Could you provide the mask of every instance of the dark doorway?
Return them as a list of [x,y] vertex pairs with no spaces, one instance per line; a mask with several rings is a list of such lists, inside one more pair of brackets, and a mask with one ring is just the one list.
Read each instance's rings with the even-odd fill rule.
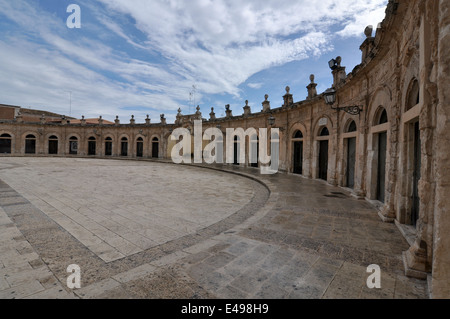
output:
[[35,154],[36,152],[36,137],[33,135],[27,135],[25,141],[25,153],[28,154]]
[[91,156],[95,156],[96,154],[96,139],[94,137],[90,137],[88,141],[88,155]]
[[356,138],[349,138],[350,139],[347,139],[348,143],[347,166],[347,187],[352,188],[353,190],[354,186],[355,173],[356,155]]
[[140,136],[140,139],[139,137],[137,141],[136,152],[136,156],[139,157],[143,157],[143,151],[144,145],[143,140]]
[[153,138],[152,143],[152,157],[155,158],[159,158],[159,142],[158,138],[154,137],[156,138]]
[[413,185],[413,191],[412,206],[411,219],[412,225],[416,226],[419,218],[420,208],[420,201],[418,189],[419,181],[421,177],[421,144],[420,133],[419,122],[414,123],[414,162]]
[[106,137],[105,144],[105,156],[112,156],[112,138],[108,137],[107,139]]
[[385,201],[385,193],[386,171],[386,163],[387,141],[387,133],[383,132],[378,135],[378,156],[377,191],[377,200],[384,203]]
[[320,141],[319,146],[319,179],[326,180],[327,180],[328,166],[328,155],[329,141],[327,140],[323,140],[325,141]]
[[258,168],[259,166],[259,140],[258,136],[254,135],[253,135],[251,139],[251,148],[250,152],[256,155],[256,159],[250,158],[250,162],[251,167]]
[[2,134],[0,137],[0,153],[3,154],[11,154],[12,143],[12,139],[10,135],[8,134]]
[[124,157],[128,156],[128,139],[124,137],[123,139],[122,137],[121,144],[121,156],[125,156]]
[[303,160],[303,142],[301,141],[296,141],[298,142],[294,142],[294,161],[293,170],[294,174],[303,174],[303,170],[302,166]]
[[234,160],[233,164],[235,165],[239,165],[238,155],[240,154],[238,154],[239,148],[239,143],[238,138],[236,135],[234,138]]
[[51,136],[49,139],[49,145],[48,154],[53,155],[58,154],[58,138],[55,136]]

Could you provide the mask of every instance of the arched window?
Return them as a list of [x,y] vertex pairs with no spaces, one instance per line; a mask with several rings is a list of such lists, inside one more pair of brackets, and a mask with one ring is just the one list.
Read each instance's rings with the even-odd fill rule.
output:
[[69,140],[69,154],[72,155],[77,155],[78,151],[78,138],[74,136],[71,136]]
[[137,139],[136,156],[139,157],[143,157],[143,153],[144,143],[143,143],[144,141],[142,137],[140,137]]
[[107,137],[105,140],[105,156],[112,156],[112,139],[111,137]]
[[297,130],[294,134],[293,138],[296,139],[302,139],[303,137],[303,133],[299,130]]
[[125,137],[124,136],[121,140],[121,156],[128,156],[128,139]]
[[27,135],[25,139],[25,154],[35,154],[36,152],[36,138],[35,136],[30,134],[31,135]]
[[378,124],[380,125],[381,124],[388,123],[388,118],[386,109],[383,109],[383,111],[381,113]]
[[323,137],[328,136],[330,135],[329,131],[327,127],[323,127],[321,131],[320,132],[320,136]]
[[419,83],[415,78],[409,88],[406,104],[406,111],[410,110],[413,107],[418,104],[419,104],[420,100],[420,90]]
[[155,158],[159,158],[159,139],[156,137],[155,136],[152,140],[152,157]]
[[0,153],[3,154],[11,154],[12,143],[12,139],[11,135],[7,134],[2,134],[0,137]]
[[351,122],[348,127],[347,131],[348,133],[355,132],[357,131],[357,127],[355,121],[351,121]]
[[96,138],[94,137],[90,137],[88,140],[88,155],[91,156],[95,156],[96,154]]

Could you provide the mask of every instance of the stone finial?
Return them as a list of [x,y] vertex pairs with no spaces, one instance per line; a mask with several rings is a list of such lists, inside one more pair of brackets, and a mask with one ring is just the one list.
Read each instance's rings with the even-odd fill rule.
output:
[[244,109],[244,116],[249,116],[251,113],[251,107],[247,104],[249,104],[249,102],[247,99],[245,102],[245,105],[243,109]]
[[115,123],[115,125],[120,125],[120,123],[119,116],[116,116]]
[[101,126],[103,124],[103,120],[102,116],[99,116],[98,122]]
[[288,85],[286,88],[286,93],[283,97],[284,102],[283,107],[287,107],[293,104],[293,96],[294,95],[290,94],[290,88]]
[[178,113],[180,116],[182,111],[180,107],[177,112],[178,112]]
[[214,107],[211,107],[210,120],[215,120],[216,118],[215,112],[214,111]]
[[86,122],[85,117],[83,114],[81,120],[81,124],[82,126],[86,125]]
[[161,124],[166,125],[166,119],[164,114],[161,114],[160,116]]
[[135,123],[134,115],[131,115],[130,124],[132,125],[136,124]]
[[336,58],[336,61],[338,68],[341,67],[342,58],[339,56]]
[[308,96],[307,99],[311,99],[317,96],[317,88],[316,90],[317,85],[318,84],[314,83],[315,78],[314,74],[311,74],[310,77],[311,82],[307,87],[308,92]]
[[148,114],[147,115],[147,116],[145,120],[146,121],[146,125],[150,125],[151,121],[151,120]]
[[234,115],[232,115],[232,110],[230,108],[230,104],[228,104],[225,106],[226,112],[226,118],[230,118]]
[[265,100],[266,101],[262,102],[263,110],[261,111],[266,112],[270,111],[270,101],[268,101],[269,95],[267,94],[265,94]]
[[366,27],[364,31],[365,36],[368,38],[372,37],[373,27],[374,26],[370,25]]

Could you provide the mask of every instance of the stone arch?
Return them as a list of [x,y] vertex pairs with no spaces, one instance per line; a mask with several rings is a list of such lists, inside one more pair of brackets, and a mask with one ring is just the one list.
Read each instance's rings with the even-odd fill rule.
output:
[[[39,132],[35,131],[25,131],[27,132],[23,133],[21,138],[22,144],[22,148],[21,153],[28,154],[37,154],[37,150],[38,150],[40,145],[39,142],[39,136],[40,136]],[[32,139],[31,136],[35,136]]]
[[415,105],[419,104],[420,100],[420,90],[419,81],[415,78],[413,78],[410,82],[410,83],[407,90],[406,91],[405,100],[404,98],[405,103],[405,107],[404,112],[406,112],[413,108]]
[[14,149],[15,139],[13,134],[8,131],[0,131],[0,153],[3,154],[12,154]]
[[389,119],[392,119],[391,112],[392,96],[392,92],[387,85],[383,85],[378,88],[370,99],[368,111],[366,114],[367,118],[366,119],[369,126],[373,126],[373,123],[375,123],[375,119],[378,114],[379,108],[381,107],[385,108]]

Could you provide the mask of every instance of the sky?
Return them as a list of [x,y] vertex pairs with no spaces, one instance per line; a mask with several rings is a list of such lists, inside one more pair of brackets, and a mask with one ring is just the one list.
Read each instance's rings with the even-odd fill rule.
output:
[[[388,0],[183,0],[0,0],[0,103],[48,111],[75,117],[114,119],[118,115],[122,123],[127,123],[133,114],[138,123],[143,123],[148,113],[153,123],[159,123],[160,114],[165,114],[169,123],[173,123],[178,109],[184,114],[193,114],[198,104],[205,119],[209,119],[212,106],[217,117],[224,117],[225,105],[230,104],[234,115],[241,115],[247,99],[254,113],[261,111],[264,95],[268,93],[272,108],[282,106],[286,86],[290,86],[295,102],[306,99],[310,74],[314,74],[318,92],[323,92],[333,83],[328,61],[340,55],[348,73],[361,62],[360,46],[365,39],[364,30],[367,25],[377,26],[384,18]],[[75,22],[72,11],[67,9],[72,3],[80,7],[80,28],[69,28],[67,22]]]

